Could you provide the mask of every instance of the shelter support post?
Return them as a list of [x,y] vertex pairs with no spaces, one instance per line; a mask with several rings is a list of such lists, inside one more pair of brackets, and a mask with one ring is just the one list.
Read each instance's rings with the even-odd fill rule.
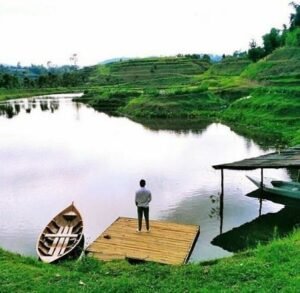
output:
[[220,215],[219,213],[220,219],[220,234],[222,234],[223,226],[223,219],[224,203],[224,169],[221,169],[221,186],[220,203]]
[[262,208],[263,192],[263,168],[261,168],[261,179],[260,192],[259,207],[259,216],[261,216],[262,212]]
[[221,169],[221,195],[225,194],[224,193],[224,169]]
[[263,191],[261,190],[259,202],[259,218],[262,214],[262,204],[263,200],[262,195]]

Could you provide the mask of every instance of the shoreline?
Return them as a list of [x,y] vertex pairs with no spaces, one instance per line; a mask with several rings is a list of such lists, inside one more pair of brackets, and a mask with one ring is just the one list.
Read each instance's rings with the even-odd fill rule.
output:
[[55,291],[62,290],[70,292],[81,291],[96,291],[103,290],[107,292],[138,292],[142,291],[153,292],[187,292],[199,289],[206,291],[239,292],[246,290],[250,292],[259,290],[268,292],[282,290],[296,292],[299,287],[299,275],[300,229],[283,238],[274,237],[272,241],[265,245],[259,245],[255,248],[240,252],[231,257],[215,260],[178,266],[163,265],[152,263],[134,265],[124,261],[103,262],[90,258],[84,258],[79,261],[65,261],[55,265],[51,264],[46,264],[29,257],[25,257],[5,251],[0,248],[0,274],[1,282],[0,286],[1,292],[24,291]]

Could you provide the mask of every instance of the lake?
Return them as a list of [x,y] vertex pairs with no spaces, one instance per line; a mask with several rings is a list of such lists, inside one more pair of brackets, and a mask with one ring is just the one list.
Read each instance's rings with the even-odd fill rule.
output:
[[[183,121],[164,121],[154,120],[143,125],[122,117],[112,117],[79,103],[72,102],[72,98],[77,95],[72,94],[16,100],[0,104],[0,236],[0,247],[26,255],[36,256],[35,249],[37,237],[47,223],[59,212],[73,201],[83,216],[86,245],[92,241],[119,216],[136,217],[136,208],[134,202],[134,195],[140,179],[145,178],[153,197],[150,209],[150,217],[180,223],[201,225],[201,232],[190,261],[207,260],[231,255],[232,253],[210,243],[216,236],[251,221],[264,214],[278,213],[285,205],[264,200],[261,207],[259,200],[245,195],[254,190],[255,186],[245,177],[246,174],[260,176],[260,171],[225,171],[225,191],[223,217],[219,214],[220,172],[213,169],[211,165],[234,161],[267,153],[275,149],[260,146],[250,139],[237,134],[228,127],[219,123],[199,123],[198,129],[194,124],[191,130],[183,125]],[[285,170],[265,170],[266,176],[290,180],[290,174]]]

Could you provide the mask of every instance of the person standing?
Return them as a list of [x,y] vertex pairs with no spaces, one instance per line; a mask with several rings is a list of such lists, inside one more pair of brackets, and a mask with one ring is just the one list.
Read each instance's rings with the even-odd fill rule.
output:
[[150,230],[149,219],[149,204],[152,199],[151,192],[147,189],[145,188],[146,184],[146,180],[142,179],[140,181],[140,189],[136,191],[135,198],[135,203],[137,207],[138,219],[138,227],[137,232],[141,232],[142,228],[142,224],[143,214],[145,218],[147,232],[151,231]]

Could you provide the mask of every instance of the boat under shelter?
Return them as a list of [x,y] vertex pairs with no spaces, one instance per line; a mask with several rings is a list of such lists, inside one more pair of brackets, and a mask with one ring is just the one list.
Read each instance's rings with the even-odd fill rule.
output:
[[[279,168],[283,168],[298,169],[298,180],[300,183],[300,145],[296,146],[292,147],[256,157],[244,159],[239,161],[214,165],[213,168],[217,170],[221,170],[221,183],[220,206],[220,216],[221,220],[223,219],[224,199],[224,169],[233,170],[248,170],[261,169],[261,191],[263,187],[263,170],[266,169]],[[261,193],[260,208],[260,213],[261,215],[262,201],[262,195]],[[220,226],[220,231],[222,231],[223,223],[222,220]]]

